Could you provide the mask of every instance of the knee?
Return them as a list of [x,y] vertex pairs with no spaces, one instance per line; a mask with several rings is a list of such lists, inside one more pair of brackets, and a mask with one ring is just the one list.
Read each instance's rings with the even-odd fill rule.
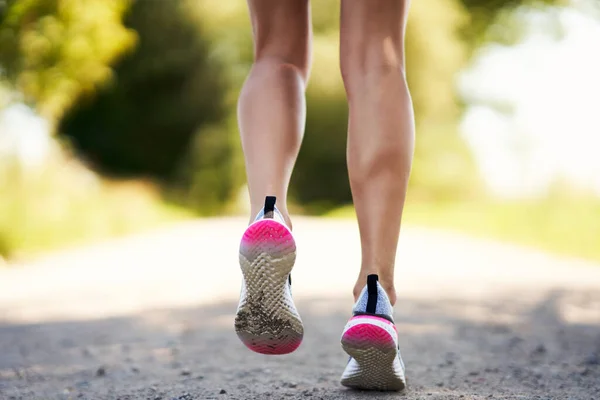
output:
[[284,57],[265,54],[260,56],[257,56],[252,67],[264,69],[267,73],[272,74],[274,73],[285,78],[288,77],[301,80],[302,84],[306,87],[309,75],[309,68],[308,64],[294,63]]
[[376,90],[382,88],[387,84],[393,84],[393,82],[403,82],[405,78],[404,49],[402,43],[396,43],[389,37],[376,40],[367,40],[363,41],[352,49],[346,49],[342,48],[340,60],[340,67],[343,80],[349,97],[353,97],[356,92],[360,92],[357,96],[363,96],[365,90]]
[[283,31],[280,29],[273,29],[272,32],[257,35],[255,46],[255,56],[254,65],[261,64],[268,65],[275,68],[280,71],[288,71],[292,70],[299,74],[305,84],[308,79],[310,68],[310,54],[311,40],[309,35],[305,32]]

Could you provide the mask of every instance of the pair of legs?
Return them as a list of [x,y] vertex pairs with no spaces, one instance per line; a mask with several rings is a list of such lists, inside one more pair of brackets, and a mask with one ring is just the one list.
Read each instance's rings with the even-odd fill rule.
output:
[[[360,230],[362,253],[361,269],[354,289],[355,300],[365,285],[368,274],[377,274],[393,305],[396,300],[394,281],[394,266],[402,213],[412,160],[414,141],[414,126],[412,105],[405,77],[404,60],[404,38],[409,0],[341,0],[341,43],[340,54],[341,70],[349,105],[349,119],[347,157],[349,177]],[[238,117],[245,159],[253,218],[260,210],[267,195],[277,196],[279,208],[291,228],[291,223],[286,205],[288,186],[303,136],[306,112],[304,92],[309,78],[312,35],[309,0],[248,0],[253,29],[255,62],[239,97]]]

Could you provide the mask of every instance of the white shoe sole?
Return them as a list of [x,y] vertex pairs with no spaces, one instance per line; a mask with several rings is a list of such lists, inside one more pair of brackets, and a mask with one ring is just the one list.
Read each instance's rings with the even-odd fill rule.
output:
[[350,388],[366,390],[397,391],[402,390],[406,387],[403,365],[399,357],[397,343],[397,334],[394,324],[382,318],[371,316],[358,316],[351,319],[346,326],[341,340],[342,346],[346,353],[352,357],[343,374],[341,384]]
[[235,321],[236,332],[241,341],[251,350],[264,354],[286,354],[294,351],[301,343],[303,336],[302,322],[292,299],[288,279],[296,259],[296,246],[292,235],[286,226],[272,219],[264,219],[255,222],[247,228],[241,241],[239,259],[244,281],[239,305]]

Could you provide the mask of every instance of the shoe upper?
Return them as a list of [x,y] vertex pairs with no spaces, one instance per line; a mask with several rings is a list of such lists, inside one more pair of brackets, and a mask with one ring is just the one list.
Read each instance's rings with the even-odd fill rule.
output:
[[287,225],[283,216],[276,206],[275,207],[276,197],[274,196],[266,196],[265,200],[265,204],[263,208],[259,212],[255,218],[254,222],[267,218],[271,218],[287,227]]
[[353,315],[372,315],[384,318],[394,323],[393,316],[393,309],[388,296],[383,287],[379,284],[377,275],[374,274],[367,277],[367,284],[363,289],[358,299],[353,308]]

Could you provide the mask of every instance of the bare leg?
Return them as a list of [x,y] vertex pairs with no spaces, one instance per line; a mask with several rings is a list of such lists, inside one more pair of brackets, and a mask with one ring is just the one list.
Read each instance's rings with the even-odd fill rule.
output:
[[350,111],[347,156],[350,182],[360,230],[362,253],[361,269],[354,291],[355,299],[359,295],[368,274],[377,274],[392,303],[396,301],[394,282],[394,267],[402,213],[412,161],[414,142],[414,120],[411,100],[405,77],[404,62],[404,36],[409,0],[342,0],[341,23],[341,69],[348,98]]
[[306,109],[304,93],[309,73],[311,38],[309,0],[248,0],[253,29],[254,41],[255,62],[240,94],[238,106],[238,119],[245,159],[251,205],[251,219],[259,212],[267,195],[275,195],[278,199],[278,207],[291,227],[286,201],[289,181],[299,150],[304,130]]

